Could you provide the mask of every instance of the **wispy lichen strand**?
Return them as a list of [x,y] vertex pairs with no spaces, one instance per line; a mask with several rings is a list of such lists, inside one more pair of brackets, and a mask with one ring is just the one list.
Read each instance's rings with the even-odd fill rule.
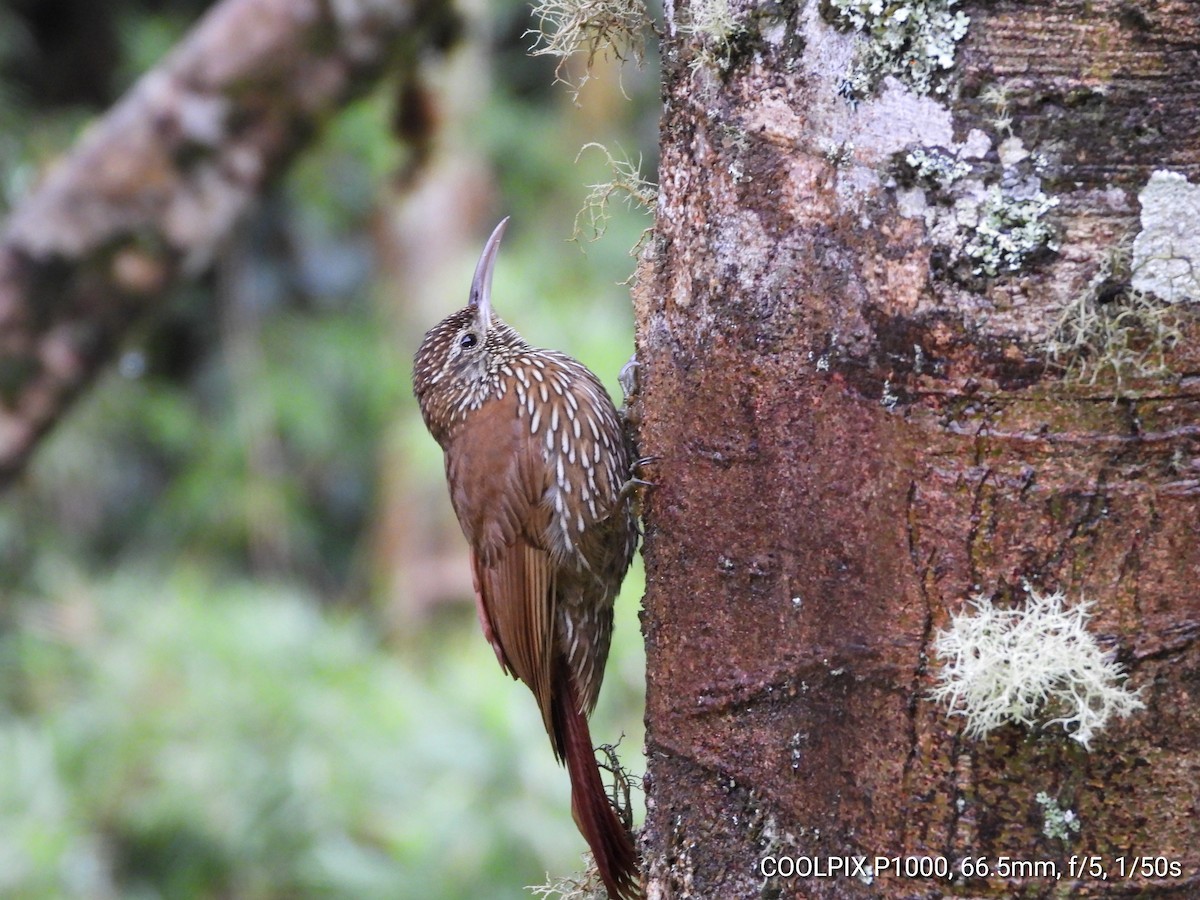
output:
[[1103,260],[1097,273],[1085,289],[1065,304],[1047,346],[1049,357],[1065,369],[1067,377],[1093,385],[1104,376],[1112,377],[1118,392],[1125,392],[1127,379],[1160,378],[1169,374],[1167,352],[1183,339],[1179,309],[1155,294],[1135,289],[1137,273],[1131,269],[1128,251],[1116,250]]
[[[576,95],[586,80],[597,55],[611,54],[613,58],[623,61],[631,57],[640,63],[645,54],[645,32],[651,23],[642,0],[536,0],[532,13],[538,25],[527,33],[535,39],[529,53],[534,56],[548,55],[559,59],[557,78],[574,89]],[[586,54],[585,71],[574,82],[565,74],[567,60],[577,53]]]
[[719,70],[727,69],[730,65],[731,49],[734,38],[745,30],[745,25],[734,13],[728,0],[694,0],[690,7],[690,22],[683,28],[686,33],[696,36],[700,40],[690,66],[694,70],[709,67]]
[[608,896],[592,856],[589,852],[583,856],[585,867],[583,871],[563,878],[553,879],[547,873],[547,881],[543,884],[526,886],[531,894],[544,900],[605,900]]
[[[657,198],[657,185],[641,175],[641,160],[634,162],[619,149],[619,155],[614,155],[607,147],[597,142],[590,142],[581,148],[576,158],[577,164],[586,150],[593,149],[603,153],[613,177],[610,181],[588,185],[589,192],[575,218],[572,240],[579,241],[590,233],[589,241],[595,241],[604,234],[611,216],[610,205],[614,199],[619,199],[630,209],[652,210]],[[640,239],[634,252],[642,245]]]

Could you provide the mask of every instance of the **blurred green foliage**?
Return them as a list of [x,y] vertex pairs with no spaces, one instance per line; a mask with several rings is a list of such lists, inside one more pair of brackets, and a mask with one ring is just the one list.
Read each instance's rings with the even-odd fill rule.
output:
[[[588,185],[609,178],[599,156],[574,157],[588,140],[618,142],[634,153],[652,151],[658,89],[649,74],[625,74],[626,100],[579,111],[553,83],[553,63],[525,56],[528,7],[509,1],[465,8],[467,36],[448,61],[429,62],[434,92],[461,90],[440,73],[465,55],[486,67],[491,83],[470,122],[445,121],[434,154],[468,150],[480,159],[495,181],[495,211],[450,273],[443,309],[401,309],[410,295],[384,263],[391,210],[406,198],[398,183],[414,157],[392,134],[394,84],[385,84],[335,117],[203,278],[174,292],[42,446],[20,483],[0,498],[0,897],[37,898],[520,897],[523,885],[577,868],[584,844],[571,823],[566,775],[556,766],[528,690],[503,676],[479,633],[469,595],[417,613],[406,608],[405,577],[385,591],[371,573],[387,564],[373,538],[393,501],[382,487],[397,470],[423,488],[401,512],[412,528],[456,535],[442,487],[440,453],[421,427],[409,390],[409,365],[422,331],[463,302],[478,245],[500,214],[515,217],[496,275],[497,306],[531,342],[565,349],[587,362],[617,396],[616,374],[632,350],[628,252],[648,220],[619,206],[605,238],[582,253],[566,241]],[[208,3],[198,0],[30,0],[0,6],[0,202],[10,208],[81,130],[178,40]],[[642,578],[636,565],[618,605],[617,637],[594,726],[597,742],[628,732],[620,754],[633,773],[641,772],[642,653],[637,614]]]
[[560,829],[565,785],[549,754],[525,745],[539,725],[519,686],[497,676],[492,652],[463,627],[438,634],[439,655],[418,660],[388,652],[358,614],[329,612],[294,587],[219,580],[185,565],[159,579],[142,572],[54,583],[54,599],[23,605],[21,626],[0,641],[6,712],[0,719],[0,894],[6,897],[520,897],[515,871],[540,865],[536,837]]

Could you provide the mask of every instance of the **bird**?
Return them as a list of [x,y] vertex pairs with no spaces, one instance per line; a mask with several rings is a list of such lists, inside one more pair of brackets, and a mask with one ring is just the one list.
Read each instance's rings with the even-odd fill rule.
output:
[[564,353],[533,347],[494,313],[491,300],[493,273],[507,217],[495,227],[478,261],[466,306],[447,317],[427,332],[414,358],[413,387],[425,425],[443,451],[450,500],[469,546],[477,615],[502,669],[531,689],[557,760],[569,770],[573,817],[590,848],[610,900],[643,898],[633,838],[606,796],[587,725],[600,690],[612,635],[614,601],[635,552],[639,533],[629,487],[633,482],[633,452],[619,413],[599,379],[581,363]]

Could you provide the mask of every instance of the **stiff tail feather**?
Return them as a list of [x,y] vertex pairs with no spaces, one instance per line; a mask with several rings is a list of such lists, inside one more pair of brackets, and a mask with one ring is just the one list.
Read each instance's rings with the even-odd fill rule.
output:
[[616,814],[604,788],[596,761],[586,718],[579,705],[574,680],[564,659],[560,658],[552,705],[554,738],[558,755],[565,760],[572,786],[572,812],[577,825],[592,851],[599,872],[611,900],[639,900],[645,896],[641,888],[636,854],[631,835]]

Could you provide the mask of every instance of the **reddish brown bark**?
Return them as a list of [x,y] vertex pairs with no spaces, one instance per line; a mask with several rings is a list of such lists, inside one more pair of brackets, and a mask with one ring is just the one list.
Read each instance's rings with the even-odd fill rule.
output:
[[[1178,308],[1184,335],[1157,379],[1088,386],[1049,364],[1044,345],[1063,306],[1095,277],[1105,254],[1138,224],[1137,192],[1157,167],[1200,173],[1199,124],[1188,101],[1200,87],[1200,37],[1192,6],[1166,3],[1136,14],[1118,3],[977,4],[951,80],[952,140],[983,130],[994,146],[976,167],[998,171],[997,132],[981,90],[999,83],[1011,97],[1014,133],[1051,156],[1043,184],[1061,201],[1052,218],[1061,247],[999,278],[969,277],[945,263],[921,219],[900,213],[892,132],[924,128],[876,97],[849,109],[825,52],[843,40],[805,8],[747,19],[725,70],[688,67],[702,38],[683,29],[690,11],[678,8],[666,49],[660,197],[655,240],[636,295],[642,390],[641,453],[659,456],[646,508],[649,812],[644,840],[652,898],[709,897],[1189,896],[1199,889],[1200,833],[1195,784],[1200,768],[1200,716],[1193,701],[1200,678],[1200,375],[1194,305]],[[1052,728],[1036,734],[1010,725],[977,741],[927,697],[934,680],[932,638],[974,593],[1018,601],[1023,582],[1096,601],[1091,631],[1119,653],[1147,707],[1083,748]],[[944,858],[953,870],[965,856],[1054,862],[1062,875],[955,880],[764,877],[757,865],[767,855],[820,858],[910,854]],[[1047,836],[1039,791],[1079,817],[1080,833],[1067,841]],[[1179,863],[1179,877],[1119,873],[1117,858],[1146,854]],[[1071,856],[1101,855],[1109,879],[1069,877]]]
[[449,13],[438,2],[351,2],[332,4],[316,0],[226,0],[212,9],[183,42],[96,125],[13,213],[0,240],[0,486],[16,475],[38,440],[112,352],[129,324],[153,308],[171,282],[202,270],[237,221],[291,158],[316,132],[317,124],[385,71],[402,36],[419,48]]

